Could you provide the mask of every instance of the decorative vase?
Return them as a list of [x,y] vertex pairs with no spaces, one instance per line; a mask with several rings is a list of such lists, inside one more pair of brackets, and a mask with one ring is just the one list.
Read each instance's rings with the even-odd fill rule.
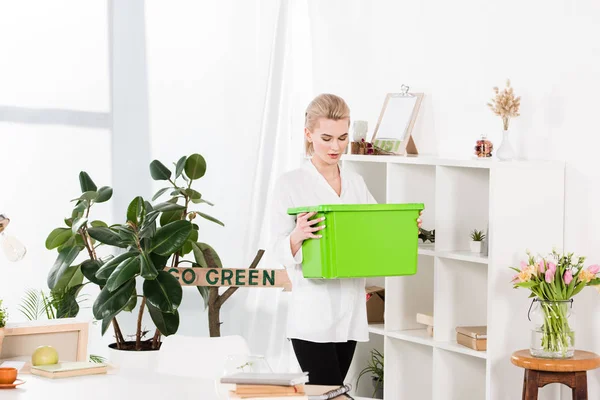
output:
[[533,301],[529,316],[532,323],[531,334],[530,352],[534,357],[547,358],[569,358],[574,356],[575,332],[571,327],[574,322],[574,318],[575,314],[572,309],[572,300],[549,301],[536,298]]
[[505,161],[511,160],[515,158],[515,153],[509,139],[509,130],[503,130],[503,135],[502,142],[496,153],[498,159]]
[[482,241],[472,241],[471,240],[470,245],[471,252],[476,253],[481,253],[482,251]]

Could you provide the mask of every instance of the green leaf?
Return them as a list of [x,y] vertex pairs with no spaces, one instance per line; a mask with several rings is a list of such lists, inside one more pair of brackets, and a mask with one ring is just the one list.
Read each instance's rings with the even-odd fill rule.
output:
[[110,326],[113,318],[114,317],[110,316],[108,317],[103,319],[102,322],[101,334],[102,334],[103,336]]
[[106,285],[106,279],[98,279],[95,275],[99,269],[104,263],[102,260],[92,260],[88,259],[81,264],[81,271],[84,276],[91,282],[100,286]]
[[171,189],[171,187],[165,187],[167,188],[163,188],[157,191],[155,195],[152,197],[152,201],[154,201],[162,195],[167,191]]
[[123,311],[131,312],[136,307],[137,303],[137,293],[134,286],[134,290],[128,302],[124,308],[123,307]]
[[83,283],[84,276],[81,270],[81,264],[75,264],[77,265],[72,265],[65,269],[63,273],[53,289],[51,290],[59,292],[66,292],[69,288],[80,285]]
[[72,226],[73,218],[65,218],[64,221],[67,226],[70,227]]
[[179,315],[177,311],[170,313],[163,313],[159,309],[155,307],[150,304],[147,304],[150,315],[157,329],[160,331],[163,336],[169,336],[176,333],[178,329],[179,323]]
[[140,272],[140,257],[134,257],[126,260],[120,263],[117,267],[111,274],[107,281],[106,288],[107,286],[109,291],[114,291],[122,285],[130,280],[134,279]]
[[73,210],[71,217],[74,219],[83,216],[84,213],[87,208],[88,204],[87,201],[83,200],[77,203]]
[[88,232],[91,237],[101,243],[122,248],[126,247],[121,238],[119,234],[108,228],[102,227],[93,227],[88,229]]
[[206,170],[206,162],[204,158],[199,154],[193,154],[186,160],[184,169],[186,174],[189,179],[194,180],[201,178],[205,174]]
[[171,176],[171,171],[163,164],[159,161],[155,160],[151,162],[150,167],[150,171],[151,175],[154,180],[169,180]]
[[200,200],[202,196],[201,195],[200,193],[193,189],[189,188],[188,188],[184,190],[184,194],[188,196],[192,201],[196,200]]
[[145,215],[145,206],[143,198],[140,196],[138,196],[129,204],[127,212],[127,220],[133,223],[137,226],[141,226],[143,222]]
[[157,211],[163,212],[172,211],[178,211],[183,210],[186,208],[182,205],[176,204],[168,202],[164,202],[154,206],[154,210]]
[[139,238],[150,238],[154,236],[156,232],[156,225],[155,221],[160,214],[160,212],[156,211],[152,211],[147,214],[143,225],[139,233]]
[[135,280],[131,280],[120,287],[115,291],[111,291],[105,286],[101,291],[95,301],[92,309],[94,317],[97,319],[103,319],[109,317],[113,317],[119,313],[127,304],[129,301],[131,294],[135,287]]
[[79,175],[80,186],[81,188],[82,193],[84,193],[90,191],[97,191],[97,187],[91,178],[85,171],[81,171]]
[[106,186],[99,188],[97,197],[95,200],[96,203],[102,203],[107,201],[111,198],[113,194],[113,189],[110,187]]
[[96,199],[98,195],[99,194],[95,191],[86,191],[88,192],[84,192],[80,197],[70,200],[73,201],[82,201],[84,200],[90,202]]
[[204,218],[208,220],[216,223],[222,226],[224,226],[224,224],[222,222],[215,218],[209,215],[196,211],[194,211],[195,213]]
[[215,206],[214,205],[213,203],[208,201],[201,198],[199,199],[192,199],[192,202],[198,204],[203,203],[207,204],[211,206]]
[[216,251],[212,247],[205,243],[198,242],[192,244],[193,251],[197,264],[204,268],[222,268],[222,264],[220,259]]
[[166,256],[161,255],[154,253],[150,253],[149,256],[153,264],[157,269],[158,270],[162,270],[166,267],[167,263],[167,262],[171,256],[170,255]]
[[203,286],[197,286],[197,288],[199,292],[203,299],[204,303],[204,309],[206,310],[208,306],[209,294],[209,287]]
[[53,289],[61,278],[63,274],[69,267],[77,257],[83,248],[78,246],[73,246],[71,247],[67,247],[61,250],[54,264],[49,273],[47,280],[48,288]]
[[129,259],[138,255],[139,253],[136,251],[130,251],[119,255],[107,262],[98,269],[95,276],[99,279],[108,279],[114,270],[123,262]]
[[151,258],[146,252],[142,252],[139,257],[141,264],[141,275],[144,279],[151,280],[157,279],[158,272]]
[[123,244],[126,244],[132,246],[137,246],[137,239],[135,231],[128,225],[117,225],[112,228],[119,236]]
[[182,297],[182,287],[178,280],[169,273],[161,270],[155,280],[145,280],[143,286],[143,291],[148,303],[164,312],[171,313],[175,311],[181,303]]
[[56,318],[71,318],[76,317],[79,312],[80,308],[79,304],[77,300],[79,293],[84,286],[85,285],[81,284],[69,288],[63,293],[58,297],[54,297],[55,301],[56,314]]
[[90,225],[93,227],[101,227],[108,228],[108,226],[105,222],[98,220],[93,220],[95,221],[91,221]]
[[55,228],[49,235],[46,240],[45,245],[48,250],[54,249],[54,248],[58,247],[66,242],[70,238],[73,236],[71,229],[67,228]]
[[164,212],[161,214],[160,221],[160,226],[164,226],[172,222],[179,220],[181,220],[183,215],[183,211],[179,211],[170,211]]
[[87,223],[88,219],[84,217],[80,217],[73,220],[72,229],[72,231],[75,235],[79,230],[79,229],[85,225]]
[[188,157],[184,156],[180,158],[176,164],[176,174],[175,178],[177,179],[182,173],[185,167],[186,162],[187,158]]
[[189,221],[179,220],[170,223],[158,229],[154,238],[153,239],[151,251],[161,255],[169,255],[174,253],[181,248],[187,239],[192,229],[192,225]]
[[40,294],[37,290],[32,289],[28,289],[26,292],[21,304],[19,306],[19,311],[29,320],[38,320],[44,314],[45,310]]
[[181,256],[185,255],[189,253],[193,250],[192,246],[192,242],[193,243],[197,242],[198,238],[198,231],[194,229],[193,228],[187,240],[184,244],[181,251]]

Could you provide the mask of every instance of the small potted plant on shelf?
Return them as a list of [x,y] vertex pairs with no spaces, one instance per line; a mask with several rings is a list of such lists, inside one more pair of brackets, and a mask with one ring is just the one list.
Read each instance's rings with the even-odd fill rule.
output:
[[482,251],[482,246],[483,242],[486,237],[486,236],[482,230],[479,230],[475,229],[471,231],[471,238],[470,247],[472,252],[477,253],[481,253]]
[[4,339],[5,333],[5,327],[7,320],[8,315],[6,309],[2,307],[2,301],[0,298],[0,353],[2,349],[2,344]]
[[357,391],[360,379],[364,375],[370,373],[371,375],[374,390],[371,397],[378,399],[383,399],[384,368],[384,358],[382,354],[376,349],[371,349],[371,358],[369,361],[367,366],[362,370],[361,370],[357,379]]

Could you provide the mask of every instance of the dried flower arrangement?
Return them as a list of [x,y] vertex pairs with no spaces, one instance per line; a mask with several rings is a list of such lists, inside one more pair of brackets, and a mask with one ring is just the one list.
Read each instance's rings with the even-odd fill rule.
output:
[[491,103],[486,103],[494,113],[502,118],[504,130],[508,130],[510,118],[516,117],[520,116],[519,112],[521,96],[515,97],[513,89],[510,85],[510,80],[507,80],[507,86],[504,90],[500,91],[498,87],[494,87],[493,89],[496,95],[491,101]]

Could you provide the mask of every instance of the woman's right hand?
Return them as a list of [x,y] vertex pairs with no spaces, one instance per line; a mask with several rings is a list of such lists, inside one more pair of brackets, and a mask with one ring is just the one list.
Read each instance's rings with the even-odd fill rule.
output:
[[290,236],[290,240],[292,247],[295,247],[302,244],[303,241],[307,239],[318,239],[322,237],[322,235],[314,234],[319,231],[325,228],[325,225],[317,226],[313,226],[318,223],[324,221],[325,217],[310,220],[317,212],[311,212],[309,213],[302,213],[298,214],[296,222],[296,226],[292,232]]

